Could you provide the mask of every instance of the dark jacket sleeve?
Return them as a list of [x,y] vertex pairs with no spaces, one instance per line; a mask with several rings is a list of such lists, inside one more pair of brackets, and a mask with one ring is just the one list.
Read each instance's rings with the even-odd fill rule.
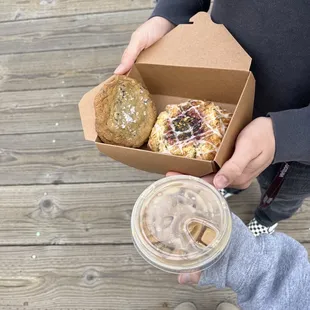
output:
[[200,11],[208,11],[210,6],[210,0],[159,0],[152,14],[152,17],[157,16],[163,17],[171,22],[176,25],[181,24],[188,23],[190,18],[194,15]]
[[310,163],[310,105],[304,108],[288,110],[279,112],[270,113],[269,115],[273,121],[273,125],[276,142],[276,151],[274,161],[275,163],[282,162],[296,161],[301,162]]

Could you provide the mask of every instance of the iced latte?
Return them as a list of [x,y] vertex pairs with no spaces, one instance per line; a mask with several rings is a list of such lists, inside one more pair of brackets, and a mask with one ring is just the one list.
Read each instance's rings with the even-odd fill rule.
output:
[[231,216],[229,208],[225,200],[215,188],[198,178],[187,176],[172,176],[155,182],[142,193],[134,206],[131,223],[134,244],[143,258],[156,267],[166,271],[175,273],[192,272],[207,268],[219,259],[224,252],[229,242],[231,231]]

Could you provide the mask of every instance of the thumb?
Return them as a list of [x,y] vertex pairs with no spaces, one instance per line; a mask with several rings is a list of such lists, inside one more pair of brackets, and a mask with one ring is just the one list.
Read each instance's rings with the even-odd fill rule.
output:
[[178,280],[179,284],[198,284],[200,279],[201,274],[200,270],[199,272],[193,273],[185,273],[181,274],[178,276]]
[[250,143],[246,143],[248,142],[239,140],[236,145],[236,148],[232,157],[226,162],[215,176],[213,181],[214,185],[217,189],[222,189],[230,185],[235,180],[242,175],[245,169],[248,165],[257,155],[254,153],[253,148],[250,147]]
[[166,173],[166,177],[180,175],[184,175],[181,173],[176,172],[170,171]]
[[128,72],[131,69],[137,58],[141,52],[145,47],[145,36],[137,32],[132,35],[130,42],[128,46],[124,52],[122,58],[121,63],[116,69],[114,72],[116,74],[124,74]]
[[117,74],[124,74],[128,72],[132,67],[137,58],[142,50],[149,47],[161,38],[167,33],[175,27],[171,22],[164,18],[157,16],[153,17],[143,24],[132,34],[130,42],[128,46],[123,55],[121,63],[114,73]]

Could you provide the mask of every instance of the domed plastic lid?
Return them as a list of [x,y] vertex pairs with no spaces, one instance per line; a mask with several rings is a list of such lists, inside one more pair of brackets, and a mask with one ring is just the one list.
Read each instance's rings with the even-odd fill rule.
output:
[[154,183],[144,191],[136,202],[132,215],[132,230],[134,242],[141,255],[150,263],[163,270],[176,273],[193,271],[205,268],[214,263],[227,246],[231,231],[231,216],[227,203],[215,188],[198,178],[183,175],[165,178]]

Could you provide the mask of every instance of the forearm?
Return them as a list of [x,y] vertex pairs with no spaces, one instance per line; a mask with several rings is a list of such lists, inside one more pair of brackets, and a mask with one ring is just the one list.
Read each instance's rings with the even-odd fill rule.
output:
[[290,310],[305,309],[310,303],[309,291],[310,289],[310,267],[307,253],[303,246],[294,240],[284,234],[264,235],[255,238],[244,224],[236,216],[234,218],[233,232],[231,242],[227,252],[219,262],[209,269],[203,272],[200,281],[199,285],[214,285],[220,288],[230,287],[238,294],[238,302],[242,309],[271,309],[276,310],[285,309]]
[[167,19],[171,22],[176,25],[186,23],[188,23],[190,18],[194,15],[200,11],[208,11],[210,4],[210,0],[159,0],[153,12],[152,17],[156,16],[160,16]]
[[273,125],[276,142],[276,151],[274,161],[275,163],[282,162],[296,161],[310,163],[310,104],[309,106],[301,109],[296,109],[272,113],[269,114],[273,122]]

